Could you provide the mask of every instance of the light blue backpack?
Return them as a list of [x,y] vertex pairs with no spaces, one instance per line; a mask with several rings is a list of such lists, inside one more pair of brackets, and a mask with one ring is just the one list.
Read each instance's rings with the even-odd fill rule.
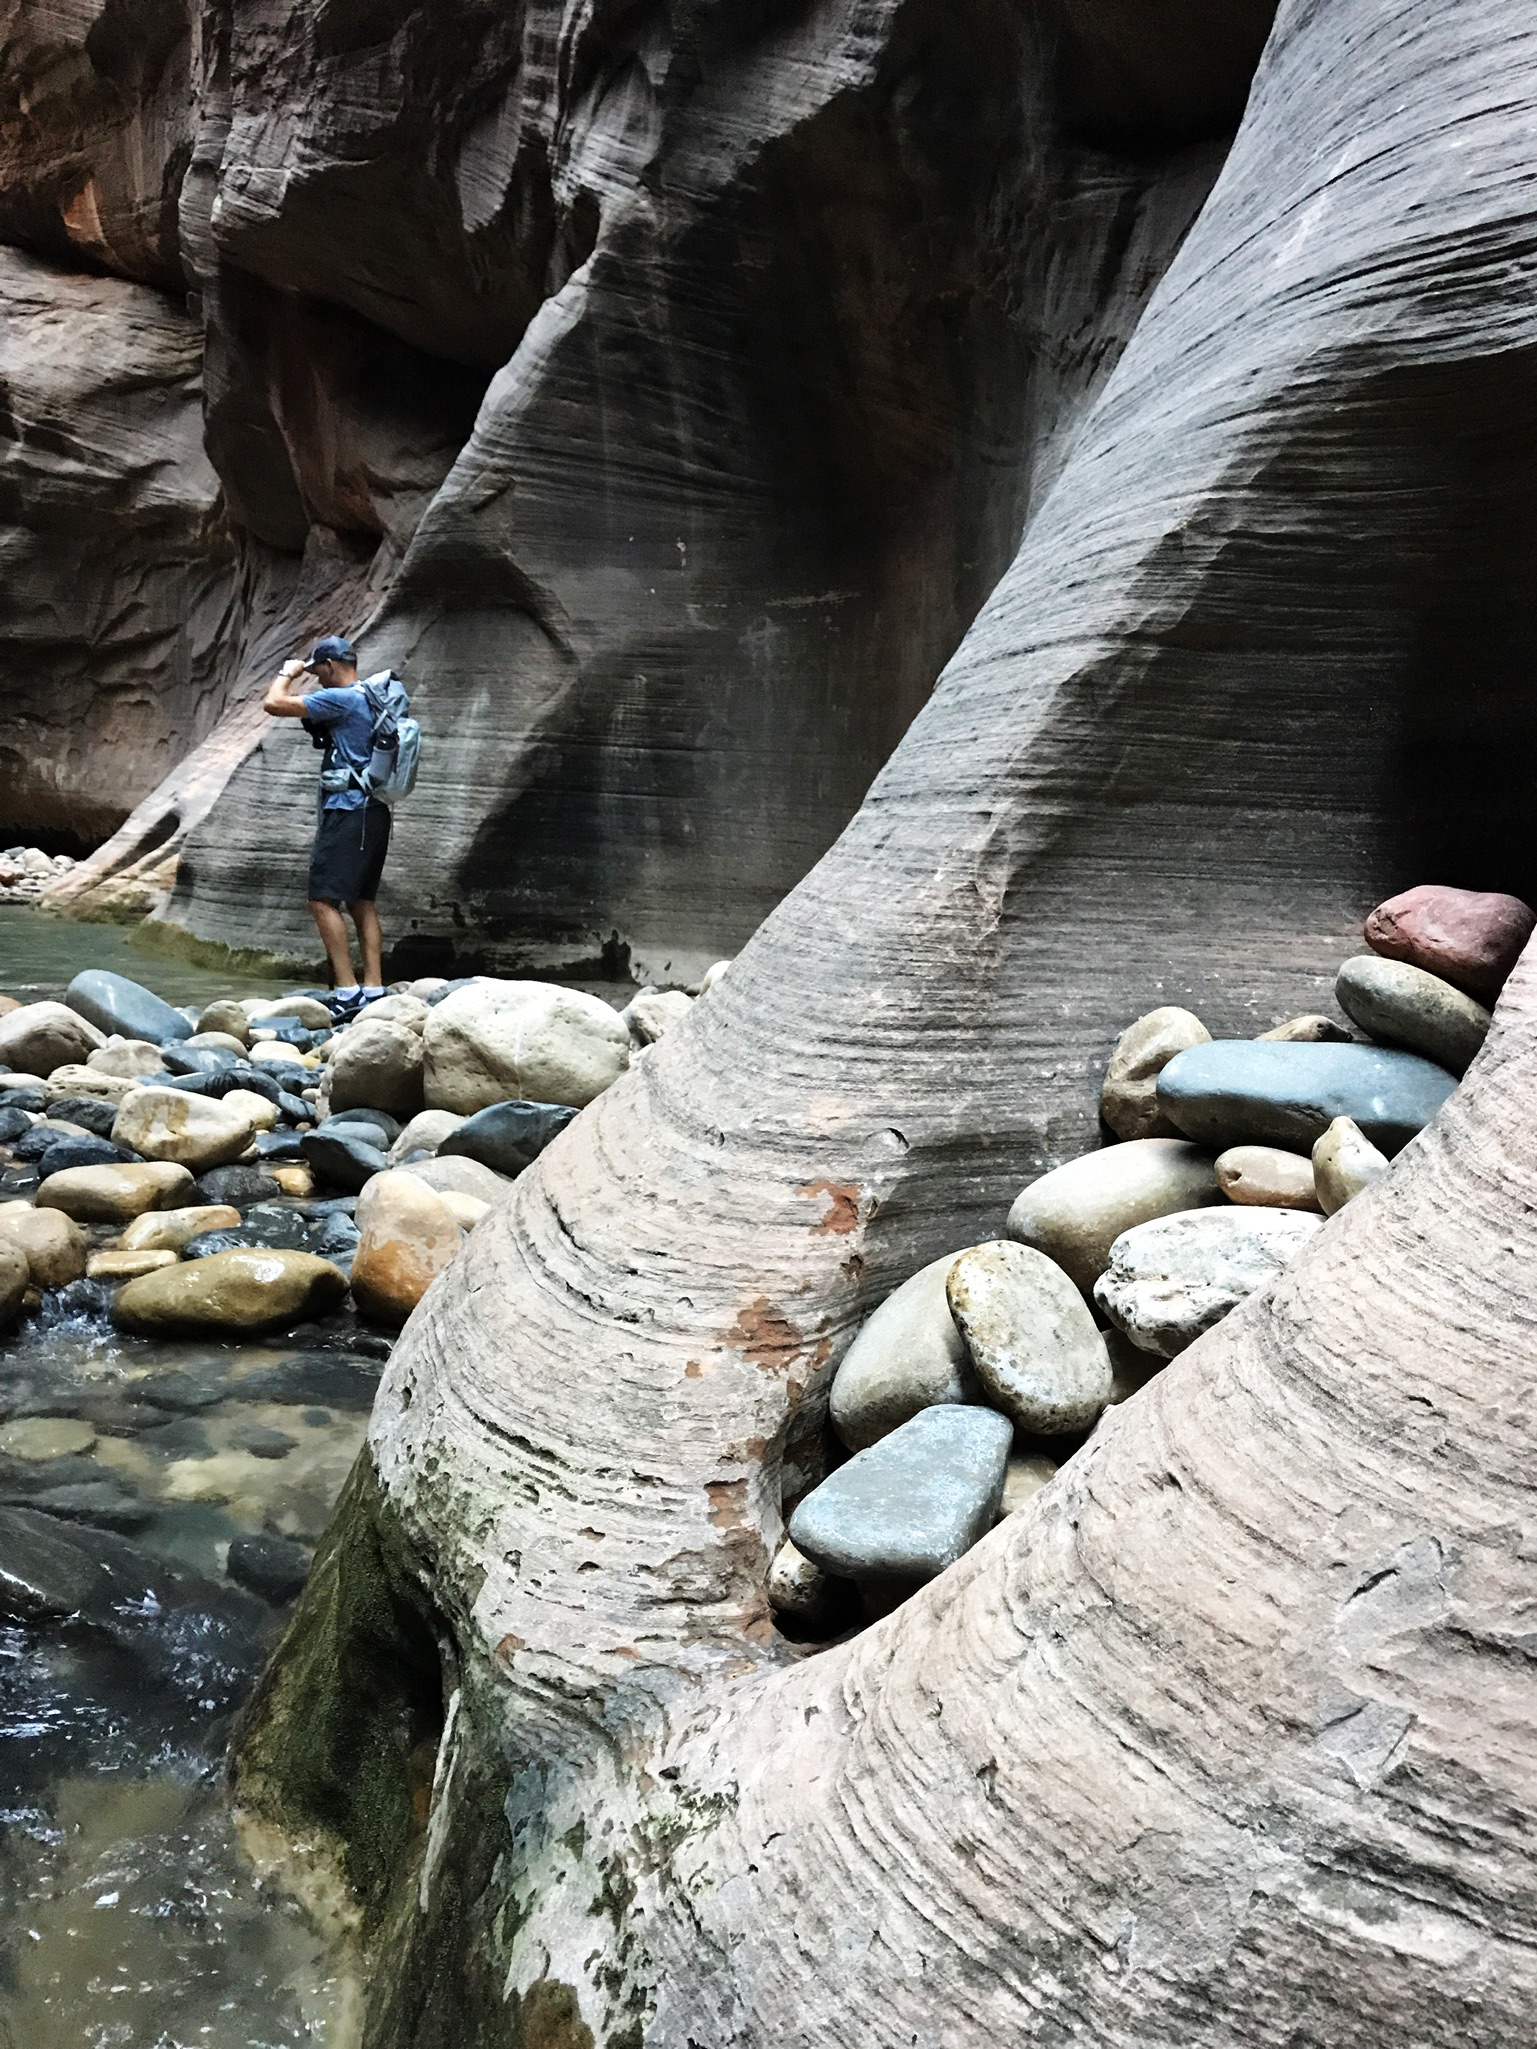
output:
[[392,807],[413,791],[417,776],[421,751],[421,731],[418,721],[410,715],[408,693],[392,671],[381,672],[361,684],[373,717],[370,763],[357,781],[369,797]]

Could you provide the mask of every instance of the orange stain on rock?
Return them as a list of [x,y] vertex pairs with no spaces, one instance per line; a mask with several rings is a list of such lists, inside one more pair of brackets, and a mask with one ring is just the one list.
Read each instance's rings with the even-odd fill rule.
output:
[[525,1640],[514,1634],[508,1633],[499,1640],[493,1653],[493,1663],[506,1673],[510,1668],[513,1655],[526,1647]]
[[748,1486],[744,1480],[729,1482],[706,1483],[706,1492],[710,1502],[710,1519],[716,1527],[729,1530],[749,1527],[745,1511],[748,1497]]
[[828,1206],[821,1220],[814,1228],[821,1234],[847,1235],[858,1229],[862,1221],[860,1204],[862,1192],[858,1184],[831,1181],[825,1179],[803,1185],[798,1192],[810,1199],[822,1196],[827,1197]]
[[799,1331],[767,1298],[761,1296],[739,1312],[732,1335],[739,1348],[752,1363],[767,1372],[786,1372],[802,1348]]

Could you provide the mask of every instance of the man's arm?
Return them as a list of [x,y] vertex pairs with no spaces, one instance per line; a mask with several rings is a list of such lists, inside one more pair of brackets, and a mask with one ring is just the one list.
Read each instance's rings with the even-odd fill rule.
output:
[[263,702],[263,710],[271,716],[302,718],[306,716],[307,707],[300,686],[312,680],[306,664],[302,661],[292,660],[285,664],[279,674],[269,686]]

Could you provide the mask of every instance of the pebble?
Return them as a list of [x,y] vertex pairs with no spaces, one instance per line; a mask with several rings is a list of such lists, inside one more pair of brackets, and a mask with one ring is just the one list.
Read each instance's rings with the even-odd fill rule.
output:
[[386,1019],[366,1019],[351,1026],[338,1041],[330,1066],[329,1094],[333,1114],[355,1106],[372,1106],[406,1120],[423,1110],[423,1037],[407,1023]]
[[225,1570],[232,1581],[272,1603],[282,1605],[296,1598],[306,1584],[310,1562],[308,1553],[288,1539],[266,1535],[241,1535],[230,1542]]
[[1008,1419],[987,1408],[946,1404],[927,1408],[839,1467],[797,1506],[789,1524],[789,1537],[800,1552],[832,1577],[854,1581],[872,1608],[893,1605],[956,1562],[996,1521],[1013,1435]]
[[32,1285],[27,1257],[20,1249],[0,1240],[0,1325],[8,1324],[16,1319],[25,1309],[28,1292]]
[[842,1443],[857,1452],[873,1445],[930,1406],[977,1402],[979,1390],[963,1339],[952,1314],[945,1288],[957,1254],[950,1253],[922,1268],[890,1294],[865,1321],[844,1356],[832,1385],[828,1415]]
[[47,1001],[25,1005],[0,1017],[0,1064],[32,1076],[48,1076],[61,1065],[86,1063],[90,1054],[105,1045],[104,1035],[76,1011],[62,1003]]
[[121,1102],[112,1133],[117,1143],[151,1160],[176,1162],[196,1174],[233,1163],[250,1145],[256,1133],[251,1116],[226,1100],[216,1101],[170,1088],[146,1086],[134,1091]]
[[436,1190],[440,1199],[447,1207],[462,1230],[466,1232],[472,1231],[491,1211],[492,1205],[488,1202],[453,1189]]
[[444,1141],[467,1120],[454,1113],[438,1110],[426,1110],[411,1118],[391,1144],[388,1156],[391,1166],[399,1165],[412,1153],[434,1154]]
[[134,1220],[121,1235],[118,1248],[128,1252],[169,1251],[178,1253],[193,1239],[209,1231],[239,1227],[241,1212],[229,1205],[199,1205],[144,1215]]
[[1350,1041],[1350,1034],[1346,1028],[1324,1014],[1304,1014],[1290,1019],[1257,1036],[1259,1042],[1304,1043],[1344,1043]]
[[369,1181],[359,1198],[356,1217],[358,1240],[351,1268],[352,1292],[360,1310],[371,1318],[396,1326],[403,1324],[435,1278],[451,1264],[462,1242],[458,1225],[445,1200],[406,1170],[384,1171]]
[[65,1286],[85,1276],[89,1241],[79,1225],[56,1208],[39,1209],[23,1203],[0,1206],[0,1242],[19,1252],[26,1261],[31,1286],[41,1291]]
[[510,1101],[489,1106],[460,1122],[456,1129],[442,1138],[436,1151],[439,1158],[461,1156],[477,1161],[501,1175],[515,1179],[578,1114],[570,1106]]
[[702,996],[708,993],[725,975],[733,963],[731,957],[714,963],[706,971],[698,987],[698,995]]
[[289,1197],[301,1199],[311,1196],[314,1190],[314,1177],[308,1166],[301,1164],[281,1164],[272,1168],[272,1177],[281,1193]]
[[1219,1187],[1232,1203],[1247,1206],[1272,1207],[1314,1212],[1320,1209],[1311,1161],[1305,1156],[1278,1148],[1261,1146],[1237,1146],[1219,1155],[1214,1166]]
[[456,1192],[493,1206],[501,1202],[515,1184],[478,1161],[465,1157],[440,1156],[415,1162],[403,1169],[428,1187],[442,1194]]
[[424,1032],[426,1105],[467,1115],[501,1101],[520,1100],[585,1106],[614,1083],[628,1064],[632,1045],[629,1030],[617,1012],[598,998],[556,985],[480,979],[434,1006]]
[[287,1432],[267,1426],[257,1425],[245,1425],[231,1432],[230,1442],[235,1449],[247,1452],[254,1457],[270,1461],[280,1460],[296,1449],[299,1441]]
[[89,1255],[86,1269],[87,1277],[94,1279],[129,1280],[177,1263],[178,1255],[171,1251],[144,1251],[104,1250]]
[[214,1033],[227,1036],[236,1041],[244,1048],[249,1043],[248,1032],[249,1021],[243,1004],[230,999],[221,999],[208,1006],[200,1013],[196,1029],[198,1035]]
[[1389,1171],[1389,1161],[1349,1117],[1336,1118],[1313,1146],[1312,1163],[1320,1205],[1326,1215],[1332,1215]]
[[1489,1011],[1453,984],[1408,962],[1367,954],[1346,960],[1336,976],[1336,999],[1360,1029],[1373,1039],[1423,1055],[1460,1078],[1484,1043],[1492,1021]]
[[852,1590],[847,1582],[833,1579],[785,1537],[773,1557],[766,1577],[765,1590],[769,1606],[783,1622],[805,1633],[829,1633],[839,1628],[846,1618]]
[[111,1102],[98,1096],[51,1097],[48,1110],[49,1119],[68,1122],[98,1137],[110,1137],[116,1114],[115,1107]]
[[371,1178],[387,1170],[388,1162],[383,1151],[360,1135],[360,1128],[350,1129],[323,1128],[307,1134],[301,1140],[300,1149],[304,1161],[318,1181],[356,1193],[362,1190]]
[[1052,1459],[1041,1454],[1012,1455],[1008,1463],[997,1519],[1001,1521],[1020,1510],[1055,1477],[1058,1467]]
[[276,1173],[251,1165],[238,1164],[216,1168],[199,1176],[195,1187],[206,1204],[244,1208],[252,1204],[274,1200],[284,1192]]
[[269,1023],[280,1018],[290,1018],[310,1030],[329,1030],[335,1021],[326,1003],[316,997],[301,993],[291,993],[275,999],[253,999],[241,1005],[248,1025]]
[[1159,1108],[1156,1098],[1156,1076],[1175,1054],[1191,1046],[1209,1042],[1211,1035],[1194,1013],[1176,1006],[1163,1006],[1140,1017],[1121,1034],[1108,1065],[1101,1092],[1100,1113],[1105,1124],[1122,1140],[1180,1136]]
[[164,1066],[161,1047],[149,1041],[115,1038],[91,1054],[85,1064],[92,1071],[110,1079],[142,1080],[145,1076],[161,1072]]
[[359,1128],[378,1135],[372,1141],[381,1146],[392,1143],[400,1134],[402,1127],[399,1120],[382,1109],[375,1107],[360,1106],[329,1116],[318,1128],[325,1130],[344,1127]]
[[0,1145],[10,1146],[32,1127],[32,1115],[24,1110],[13,1107],[0,1108]]
[[109,1140],[89,1135],[69,1136],[61,1135],[38,1156],[37,1164],[40,1177],[45,1179],[55,1174],[77,1168],[116,1163],[130,1164],[133,1154]]
[[1095,1287],[1095,1299],[1104,1314],[1134,1345],[1163,1359],[1175,1357],[1246,1298],[1270,1283],[1324,1227],[1320,1218],[1285,1209],[1226,1207],[1155,1220],[1126,1232],[1113,1246],[1109,1266]]
[[45,1087],[49,1104],[85,1094],[109,1105],[115,1105],[138,1084],[131,1080],[102,1073],[89,1065],[67,1064],[53,1070]]
[[39,1462],[68,1457],[79,1457],[91,1451],[97,1441],[97,1433],[91,1425],[78,1419],[51,1417],[27,1417],[0,1426],[0,1455],[32,1462]]
[[1377,906],[1367,918],[1363,935],[1374,954],[1407,962],[1449,982],[1491,1008],[1537,923],[1530,906],[1510,895],[1430,885],[1413,888]]
[[347,1294],[347,1278],[330,1262],[303,1252],[284,1250],[231,1250],[130,1281],[117,1296],[112,1312],[115,1321],[125,1330],[143,1335],[191,1330],[250,1332],[272,1330],[336,1308]]
[[1027,1434],[1052,1437],[1088,1430],[1105,1407],[1112,1391],[1112,1370],[1105,1343],[1077,1287],[1054,1261],[1033,1248],[1003,1239],[971,1248],[954,1259],[945,1285],[950,1311],[967,1347],[984,1398]]
[[694,999],[681,990],[662,990],[649,986],[640,991],[620,1014],[637,1045],[644,1046],[655,1043],[686,1017],[692,1008]]
[[1086,1296],[1109,1262],[1111,1244],[1126,1230],[1153,1218],[1221,1201],[1209,1154],[1183,1140],[1145,1139],[1111,1146],[1056,1168],[1028,1186],[1014,1201],[1007,1220],[1008,1236],[1051,1257]]
[[233,1089],[218,1100],[222,1110],[244,1116],[251,1123],[255,1135],[259,1136],[273,1131],[278,1121],[278,1108],[267,1096],[243,1089]]
[[164,1162],[145,1162],[139,1164],[77,1168],[54,1175],[43,1182],[36,1196],[37,1207],[56,1209],[79,1222],[126,1225],[139,1216],[154,1209],[175,1207],[193,1192],[193,1178],[183,1165]]
[[160,1045],[180,1043],[191,1036],[195,1027],[179,1012],[150,991],[128,978],[105,970],[86,970],[74,977],[66,993],[65,1003],[103,1033]]
[[1454,1076],[1416,1054],[1371,1046],[1279,1043],[1226,1040],[1178,1054],[1158,1078],[1159,1097],[1169,1115],[1189,1136],[1219,1152],[1241,1144],[1271,1144],[1307,1151],[1335,1116],[1350,1115],[1385,1152],[1395,1153],[1430,1121],[1457,1085]]

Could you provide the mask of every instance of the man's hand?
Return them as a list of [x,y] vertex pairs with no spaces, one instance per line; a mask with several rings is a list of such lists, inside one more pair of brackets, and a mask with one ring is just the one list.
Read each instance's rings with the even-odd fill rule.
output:
[[269,686],[264,699],[263,708],[268,715],[279,717],[305,717],[304,697],[298,686],[311,675],[308,666],[303,660],[296,659],[285,662],[277,677]]

